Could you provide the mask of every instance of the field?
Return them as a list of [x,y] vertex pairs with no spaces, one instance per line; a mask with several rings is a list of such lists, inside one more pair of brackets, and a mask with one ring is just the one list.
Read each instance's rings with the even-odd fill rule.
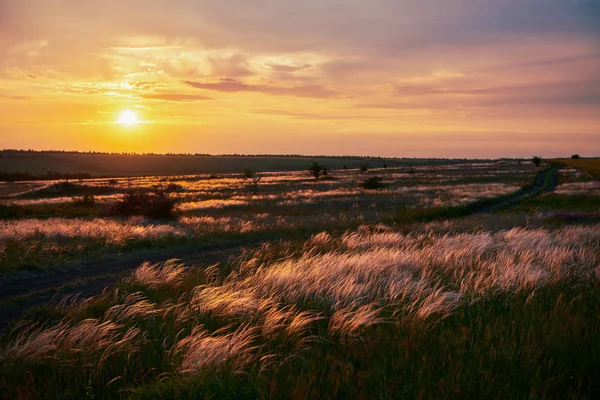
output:
[[600,157],[595,159],[561,159],[555,160],[558,162],[566,166],[576,168],[587,172],[596,178],[600,178]]
[[[47,269],[60,262],[64,264],[73,255],[87,255],[96,258],[102,253],[158,247],[188,246],[233,240],[252,240],[258,238],[278,238],[284,235],[305,235],[327,229],[343,230],[364,224],[408,218],[427,210],[447,210],[514,193],[530,183],[537,173],[534,166],[523,164],[498,163],[432,167],[391,168],[362,171],[357,169],[335,170],[317,180],[306,171],[294,172],[264,173],[257,175],[258,183],[239,174],[111,179],[93,179],[75,183],[45,182],[32,188],[30,183],[4,184],[4,204],[0,211],[5,219],[1,223],[0,237],[4,244],[0,259],[0,273],[4,276],[17,274],[22,270]],[[115,218],[109,210],[127,191],[152,192],[158,188],[167,191],[167,195],[177,203],[177,218],[157,219],[141,215],[134,215]],[[381,177],[381,189],[363,189],[360,184],[371,177]],[[92,204],[85,205],[80,201],[86,193],[94,195]]]
[[7,399],[47,399],[366,398],[590,398],[600,393],[600,186],[593,168],[572,164],[534,166],[528,162],[431,162],[354,164],[342,160],[316,179],[306,168],[316,160],[298,158],[305,164],[295,170],[277,171],[254,167],[255,173],[228,171],[149,176],[7,183],[0,185],[0,291],[0,311],[5,329],[0,341],[0,395]]
[[5,150],[0,152],[0,171],[7,173],[24,173],[43,178],[53,174],[88,174],[95,177],[102,176],[118,177],[125,176],[188,174],[210,174],[241,173],[248,169],[259,171],[268,171],[301,170],[312,163],[317,162],[331,169],[348,168],[360,168],[363,164],[375,169],[385,164],[390,167],[429,165],[442,165],[468,163],[474,160],[454,160],[394,159],[351,157],[330,157],[324,156],[316,157],[294,156],[239,156],[181,155],[139,155],[90,153],[15,151]]

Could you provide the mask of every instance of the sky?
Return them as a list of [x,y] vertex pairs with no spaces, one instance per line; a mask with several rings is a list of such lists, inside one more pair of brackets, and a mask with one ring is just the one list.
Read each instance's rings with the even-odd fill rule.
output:
[[[572,155],[600,156],[600,0],[232,0],[207,1],[197,0],[0,0],[0,148],[51,149],[116,152],[370,155],[396,157],[528,157],[535,153],[547,157]],[[136,116],[127,122],[123,115]]]

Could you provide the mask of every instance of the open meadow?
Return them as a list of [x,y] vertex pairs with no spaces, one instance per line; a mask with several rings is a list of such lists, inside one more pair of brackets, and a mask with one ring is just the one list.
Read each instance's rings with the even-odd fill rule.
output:
[[392,0],[236,0],[214,1],[184,0],[0,0],[0,400],[440,400],[600,399],[600,0]]
[[275,172],[218,173],[0,183],[0,316],[4,316],[0,350],[0,397],[7,399],[46,399],[362,398],[588,398],[600,393],[600,186],[592,164],[543,164],[538,167],[527,161],[473,162],[403,166],[351,166],[319,170],[307,162],[302,170]]

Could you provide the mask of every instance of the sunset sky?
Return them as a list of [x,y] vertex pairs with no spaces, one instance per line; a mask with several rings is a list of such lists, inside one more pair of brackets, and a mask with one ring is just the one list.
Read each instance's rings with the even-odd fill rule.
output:
[[600,0],[255,0],[103,0],[0,0],[0,148],[17,148],[149,152],[350,154],[408,157],[470,157],[591,155],[600,155]]

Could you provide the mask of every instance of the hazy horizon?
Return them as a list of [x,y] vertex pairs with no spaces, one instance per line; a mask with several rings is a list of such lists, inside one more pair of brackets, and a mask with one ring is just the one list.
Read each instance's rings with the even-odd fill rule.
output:
[[[139,152],[117,151],[83,150],[74,149],[72,150],[47,148],[45,149],[21,148],[3,148],[0,152],[21,152],[54,153],[60,154],[62,153],[120,155],[147,156],[188,156],[192,157],[196,156],[217,157],[285,157],[320,158],[335,158],[396,159],[446,159],[450,160],[454,159],[477,160],[528,160],[535,156],[534,154],[521,157],[515,156],[481,157],[450,157],[422,156],[418,157],[396,156],[383,156],[375,154],[322,154],[316,153],[312,154],[300,153],[212,153],[190,152]],[[569,158],[575,154],[582,158],[586,158],[591,159],[600,158],[600,155],[591,154],[587,155],[579,153],[565,154],[541,158],[546,159],[562,159]]]
[[299,2],[264,0],[250,4],[239,0],[206,3],[186,0],[175,3],[163,0],[115,2],[81,2],[72,0],[12,1],[0,0],[0,117],[0,147],[115,152],[164,153],[352,155],[391,157],[488,158],[541,156],[545,157],[596,156],[600,143],[600,51],[599,4],[593,1],[529,0],[460,0],[419,2],[383,0],[375,4],[359,0]]

